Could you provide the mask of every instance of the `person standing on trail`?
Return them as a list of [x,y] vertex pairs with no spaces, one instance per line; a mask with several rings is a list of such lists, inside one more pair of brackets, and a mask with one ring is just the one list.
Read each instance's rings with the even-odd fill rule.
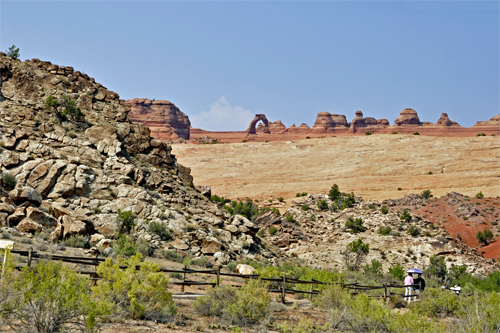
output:
[[425,287],[425,281],[422,277],[422,274],[418,274],[417,278],[415,279],[414,280],[414,284],[417,285],[419,285],[413,287],[416,294],[418,295],[422,292],[424,291]]
[[[405,296],[408,296],[413,295],[413,286],[412,286],[414,283],[413,275],[412,273],[408,273],[408,275],[405,279],[404,281],[404,285],[406,286]],[[412,297],[406,297],[409,304],[412,299]]]

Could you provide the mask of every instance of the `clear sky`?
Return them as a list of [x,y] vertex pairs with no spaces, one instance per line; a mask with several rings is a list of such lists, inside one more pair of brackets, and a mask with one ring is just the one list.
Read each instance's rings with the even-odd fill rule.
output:
[[220,1],[9,1],[1,0],[0,5],[0,49],[4,51],[13,44],[20,48],[21,60],[39,58],[60,65],[71,66],[91,76],[124,99],[139,97],[170,100],[189,116],[193,126],[211,130],[244,130],[255,113],[264,113],[270,121],[281,120],[287,126],[304,122],[312,126],[319,111],[345,114],[349,122],[357,109],[369,117],[387,118],[392,125],[400,111],[407,107],[415,109],[422,121],[436,122],[443,111],[463,126],[472,126],[477,120],[487,120],[499,113],[499,1],[350,1]]

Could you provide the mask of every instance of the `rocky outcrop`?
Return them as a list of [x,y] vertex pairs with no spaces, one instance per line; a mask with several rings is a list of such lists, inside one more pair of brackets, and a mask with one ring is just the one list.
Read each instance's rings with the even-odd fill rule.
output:
[[[5,227],[16,227],[21,234],[49,233],[52,241],[64,240],[73,235],[81,235],[96,240],[110,239],[114,242],[121,229],[118,211],[129,211],[135,216],[135,225],[130,234],[133,240],[144,239],[153,250],[174,250],[178,244],[171,241],[175,238],[185,245],[182,252],[194,256],[207,256],[211,264],[221,264],[259,254],[270,259],[271,253],[259,242],[253,222],[233,216],[206,197],[207,191],[200,192],[194,188],[190,169],[178,163],[168,143],[151,137],[151,130],[142,124],[130,121],[128,116],[132,107],[168,116],[175,131],[189,129],[189,121],[173,104],[163,101],[133,100],[132,104],[120,100],[118,94],[108,90],[87,75],[66,66],[59,66],[36,59],[21,62],[0,54],[0,61],[2,72],[0,110],[0,151],[1,171],[16,177],[17,185],[8,193],[0,182],[0,223]],[[149,227],[152,222],[165,225],[172,237],[159,236]],[[71,100],[75,103],[74,113],[64,114],[63,100]],[[44,102],[51,99],[56,101],[51,105]],[[106,254],[112,254],[112,248],[108,248]]]
[[328,112],[320,112],[317,116],[315,123],[311,129],[312,132],[326,132],[331,129],[338,127],[343,128],[347,128],[349,125],[344,115],[332,114]]
[[457,122],[453,121],[450,120],[447,114],[448,113],[442,113],[441,116],[437,122],[436,125],[441,126],[459,126],[459,124]]
[[394,124],[398,126],[403,125],[420,125],[420,121],[416,111],[410,108],[406,108],[400,112],[400,116],[396,119]]
[[495,126],[498,128],[500,125],[500,114],[495,116],[494,116],[488,121],[478,121],[474,126],[474,127],[479,126]]
[[128,117],[130,121],[142,123],[145,126],[151,130],[151,136],[157,139],[165,141],[174,140],[181,138],[186,140],[190,138],[190,134],[189,132],[191,124],[187,115],[182,112],[171,102],[163,100],[151,100],[144,98],[136,98],[131,100],[126,100],[125,103],[131,107]]
[[254,118],[251,122],[247,130],[245,131],[249,134],[256,134],[256,124],[260,121],[262,121],[263,125],[261,128],[263,133],[270,133],[269,124],[269,122],[264,114],[256,114]]
[[[281,133],[285,131],[286,130],[286,126],[280,121],[279,120],[274,122],[269,122],[268,128],[271,134],[272,133]],[[256,131],[259,132],[264,132],[265,126],[263,123],[259,123],[257,128]]]

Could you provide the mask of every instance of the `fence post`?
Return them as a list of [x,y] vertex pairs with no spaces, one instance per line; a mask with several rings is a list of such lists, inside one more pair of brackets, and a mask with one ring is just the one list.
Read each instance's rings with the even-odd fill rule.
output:
[[31,246],[28,252],[28,257],[27,266],[29,267],[31,266],[32,258],[32,249]]
[[[314,289],[313,288],[313,283],[311,283],[310,288],[310,292],[312,293]],[[312,300],[312,294],[309,294],[309,300]],[[311,278],[311,282],[315,281],[313,280],[315,279]]]
[[388,284],[384,283],[384,301],[386,301],[387,297],[387,285]]
[[220,283],[220,274],[221,266],[219,266],[221,265],[217,266],[217,277],[216,286],[219,287]]
[[183,283],[181,287],[181,292],[184,293],[185,289],[185,283],[184,285],[186,278],[186,272],[185,272],[187,268],[187,265],[185,265],[183,269],[184,270],[183,277]]
[[283,276],[282,294],[282,303],[284,304],[286,303],[285,299],[286,289],[286,275]]

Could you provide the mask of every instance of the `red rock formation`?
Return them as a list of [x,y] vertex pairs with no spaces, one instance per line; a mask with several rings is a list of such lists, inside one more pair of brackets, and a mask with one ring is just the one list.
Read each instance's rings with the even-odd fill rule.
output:
[[251,122],[246,132],[250,134],[256,134],[256,123],[257,125],[258,121],[262,121],[263,123],[264,124],[262,129],[263,133],[270,133],[269,127],[269,123],[265,115],[263,114],[256,114],[254,118]]
[[358,127],[362,127],[366,126],[366,124],[362,111],[359,111],[359,110],[355,112],[355,116],[351,122],[351,127],[353,126]]
[[131,110],[128,114],[129,121],[138,122],[150,128],[152,137],[161,140],[175,140],[179,138],[189,139],[190,135],[190,128],[191,124],[187,115],[182,112],[171,102],[163,100],[158,100],[152,101],[145,98],[137,98],[125,101],[125,103],[131,106]]
[[459,126],[459,124],[457,122],[453,121],[450,120],[447,114],[448,113],[442,113],[441,116],[437,122],[436,125],[443,126]]
[[311,129],[312,132],[327,132],[328,130],[332,130],[337,127],[346,129],[349,125],[344,115],[331,114],[327,112],[320,112],[317,116],[315,123]]
[[[271,133],[281,133],[285,131],[286,130],[286,126],[280,121],[279,120],[274,122],[269,122],[268,128]],[[256,130],[258,132],[263,132],[265,127],[266,126],[262,123],[259,123]]]
[[388,120],[384,118],[380,119],[378,119],[377,122],[378,125],[385,126],[390,126],[390,124]]
[[497,129],[500,125],[500,114],[495,116],[494,116],[488,121],[479,121],[473,126],[497,126]]
[[406,124],[413,125],[419,125],[420,121],[416,111],[410,108],[406,108],[400,112],[400,116],[395,120],[395,125],[399,125],[398,126]]

